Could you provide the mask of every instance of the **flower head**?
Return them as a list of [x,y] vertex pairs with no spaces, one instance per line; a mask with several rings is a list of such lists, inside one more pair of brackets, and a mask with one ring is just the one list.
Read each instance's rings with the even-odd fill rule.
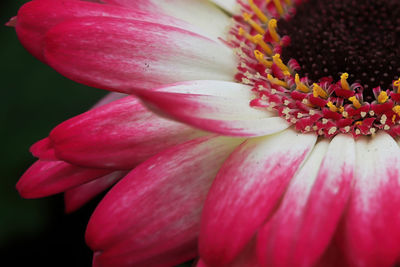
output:
[[15,27],[22,44],[36,57],[75,81],[123,94],[113,93],[92,109],[55,127],[49,136],[32,146],[31,152],[40,159],[18,181],[17,188],[23,197],[39,197],[64,192],[68,212],[77,209],[95,195],[116,183],[94,211],[87,228],[86,241],[94,252],[93,266],[172,266],[198,256],[197,266],[322,266],[389,267],[396,263],[400,252],[400,217],[397,212],[400,201],[400,151],[397,141],[400,130],[400,95],[398,35],[400,6],[397,1],[259,0],[218,1],[188,0],[109,0],[95,1],[59,0],[36,0],[26,4],[9,24]]

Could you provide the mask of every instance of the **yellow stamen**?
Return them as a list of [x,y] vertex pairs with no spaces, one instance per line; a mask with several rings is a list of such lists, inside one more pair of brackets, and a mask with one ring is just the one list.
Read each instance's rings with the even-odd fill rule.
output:
[[293,5],[292,4],[292,1],[290,0],[285,0],[285,3],[289,6]]
[[240,36],[243,36],[248,40],[252,42],[254,42],[254,40],[253,36],[248,33],[241,27],[240,27],[238,32]]
[[282,6],[280,0],[273,0],[273,1],[278,12],[281,16],[284,14],[284,11]]
[[313,86],[313,96],[316,97],[321,97],[325,99],[329,96],[328,95],[318,84],[314,83]]
[[344,112],[344,107],[342,106],[339,107],[339,112],[342,113]]
[[392,118],[392,123],[395,123],[396,117],[396,115],[393,115]]
[[361,105],[357,98],[354,96],[347,99],[352,102],[354,107],[357,109],[361,107]]
[[360,126],[364,123],[362,121],[358,121],[356,122],[355,123],[356,126]]
[[272,49],[267,45],[263,39],[263,36],[260,34],[258,34],[253,37],[255,43],[259,45],[264,51],[267,55],[271,56],[273,53]]
[[268,23],[268,27],[269,33],[271,37],[275,42],[279,42],[280,41],[280,37],[277,32],[276,30],[277,28],[277,20],[275,19],[271,19]]
[[251,18],[251,15],[247,13],[243,13],[243,17],[245,21],[259,33],[263,35],[265,34],[265,30]]
[[287,88],[288,87],[287,83],[278,79],[274,77],[270,74],[267,74],[267,79],[272,83],[277,85],[282,86]]
[[386,92],[382,91],[381,91],[378,97],[378,103],[382,104],[386,102],[388,99],[389,98]]
[[400,116],[400,105],[397,105],[392,108],[393,112],[394,112],[398,115]]
[[304,93],[308,93],[310,90],[305,84],[300,81],[300,78],[298,74],[296,74],[295,77],[296,90],[300,91]]
[[330,111],[335,112],[339,111],[339,110],[330,100],[327,104],[328,108],[329,106]]
[[400,90],[400,78],[396,81],[395,81],[393,85],[394,85],[394,88],[395,86],[397,90],[396,91],[398,94]]
[[349,77],[348,73],[343,73],[341,76],[341,84],[342,88],[346,90],[350,90],[350,87],[347,81],[348,77]]
[[279,67],[284,74],[284,75],[289,76],[290,74],[289,68],[283,63],[280,57],[280,54],[277,54],[272,57],[273,58],[273,62]]
[[262,64],[270,68],[273,64],[273,62],[269,61],[267,61],[264,57],[265,55],[261,52],[258,50],[254,50],[254,54],[257,60]]
[[248,0],[249,5],[250,7],[257,16],[263,23],[267,23],[268,21],[268,17],[261,11],[257,5],[255,5],[253,0]]

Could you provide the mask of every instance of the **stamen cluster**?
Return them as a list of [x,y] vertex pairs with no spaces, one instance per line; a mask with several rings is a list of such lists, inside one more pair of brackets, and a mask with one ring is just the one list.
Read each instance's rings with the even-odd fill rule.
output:
[[297,60],[293,58],[286,60],[282,58],[282,51],[291,48],[291,38],[288,34],[281,36],[278,30],[278,20],[290,21],[295,15],[296,7],[303,5],[305,1],[299,0],[295,3],[290,0],[249,0],[245,1],[239,1],[242,15],[233,17],[235,22],[231,30],[229,43],[234,49],[240,60],[236,77],[238,81],[253,86],[254,98],[250,103],[251,106],[276,111],[282,117],[294,125],[296,129],[304,133],[313,131],[319,135],[330,138],[340,133],[351,133],[355,137],[363,135],[373,135],[379,130],[385,130],[393,136],[400,136],[400,80],[393,80],[388,89],[382,89],[379,85],[371,90],[370,99],[364,101],[364,84],[349,81],[349,73],[343,71],[338,80],[333,80],[337,73],[314,80],[305,73]]

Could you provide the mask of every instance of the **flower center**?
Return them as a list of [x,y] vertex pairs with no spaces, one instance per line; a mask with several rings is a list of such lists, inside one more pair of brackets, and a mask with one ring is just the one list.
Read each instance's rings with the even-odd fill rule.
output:
[[393,136],[400,135],[400,52],[400,46],[396,46],[400,38],[400,4],[395,0],[382,1],[351,0],[343,1],[321,0],[297,1],[295,6],[292,0],[248,0],[248,2],[238,1],[242,9],[242,16],[234,16],[235,23],[230,32],[231,36],[229,43],[234,49],[240,60],[236,77],[238,81],[253,86],[254,98],[251,102],[251,106],[277,112],[302,132],[314,132],[329,138],[341,133],[350,133],[357,137],[363,135],[373,135],[379,130],[384,130]]
[[338,1],[326,0],[311,0],[296,7],[296,14],[292,19],[288,20],[281,19],[278,24],[279,34],[291,36],[291,44],[282,49],[282,57],[285,62],[294,57],[299,63],[301,68],[298,72],[300,76],[306,76],[312,80],[316,81],[325,76],[331,76],[334,80],[338,80],[342,73],[349,73],[349,81],[359,83],[364,87],[364,100],[373,101],[375,98],[371,89],[379,86],[389,89],[394,79],[399,79],[400,67],[400,6],[398,0],[377,0],[373,1],[359,0]]

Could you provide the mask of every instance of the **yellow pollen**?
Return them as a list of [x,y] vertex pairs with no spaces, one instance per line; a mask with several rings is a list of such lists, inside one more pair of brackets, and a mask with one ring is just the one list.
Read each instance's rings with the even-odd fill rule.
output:
[[400,78],[396,81],[395,81],[393,85],[394,85],[395,88],[396,86],[397,91],[396,89],[396,93],[399,93],[400,89]]
[[329,106],[330,111],[334,112],[338,112],[339,110],[330,100],[327,104],[328,108]]
[[393,115],[392,118],[392,123],[395,123],[396,117],[396,115]]
[[339,107],[339,112],[342,113],[344,112],[344,107],[342,106]]
[[285,0],[285,3],[289,6],[293,5],[292,4],[292,1],[290,0]]
[[240,36],[243,36],[248,40],[252,42],[254,42],[254,40],[253,36],[248,33],[241,27],[240,27],[238,32]]
[[341,84],[342,88],[346,90],[350,90],[350,87],[347,81],[348,77],[349,77],[348,73],[343,73],[341,76]]
[[317,83],[314,83],[313,86],[313,96],[316,97],[321,97],[325,99],[329,96],[328,95]]
[[271,56],[273,53],[272,49],[264,42],[263,37],[261,34],[258,34],[253,37],[255,43],[259,45],[264,51],[267,55]]
[[362,121],[358,121],[356,122],[355,123],[356,126],[360,126],[364,123]]
[[259,33],[263,35],[265,34],[265,30],[257,23],[252,19],[250,14],[246,13],[243,13],[243,17],[246,22]]
[[382,91],[381,91],[378,97],[378,103],[382,104],[386,102],[388,99],[389,98],[386,92]]
[[277,85],[282,86],[287,88],[288,87],[287,83],[278,79],[274,77],[270,74],[267,74],[267,79],[272,83]]
[[273,0],[275,6],[278,12],[281,16],[284,14],[284,11],[282,6],[280,0]]
[[354,96],[347,99],[352,102],[354,107],[358,109],[359,107],[360,109],[361,105],[357,98]]
[[248,0],[249,5],[250,7],[257,16],[263,23],[267,23],[268,21],[268,17],[259,9],[257,5],[255,5],[253,0]]
[[271,37],[275,42],[279,42],[280,41],[280,37],[276,31],[277,27],[277,20],[275,19],[271,19],[268,23],[268,27],[269,33]]
[[267,61],[264,57],[265,55],[261,52],[258,50],[254,50],[254,54],[257,60],[262,64],[270,68],[273,64],[273,62],[269,61]]
[[273,62],[281,69],[284,74],[284,75],[289,76],[290,74],[289,68],[283,63],[280,57],[280,54],[277,54],[272,57],[273,58]]
[[304,93],[308,93],[310,90],[305,84],[300,81],[300,78],[298,74],[296,74],[295,77],[296,90],[300,91]]

